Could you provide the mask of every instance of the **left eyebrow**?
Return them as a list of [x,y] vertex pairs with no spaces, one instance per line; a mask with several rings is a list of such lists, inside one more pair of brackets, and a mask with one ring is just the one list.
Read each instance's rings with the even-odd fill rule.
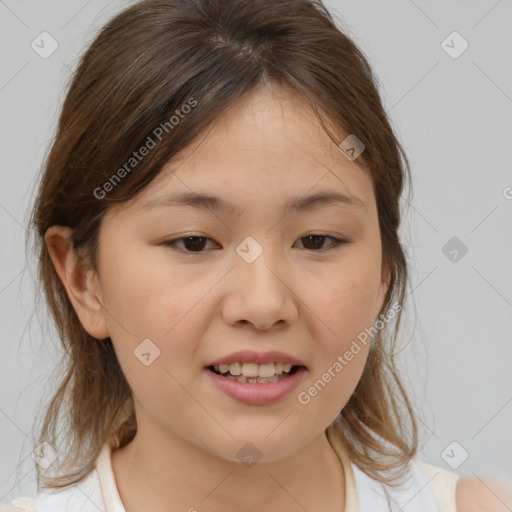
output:
[[[152,200],[144,204],[143,208],[151,208],[159,206],[164,206],[168,207],[177,206],[190,206],[214,212],[225,212],[229,214],[234,214],[242,209],[226,199],[203,193],[185,191],[183,192],[173,192]],[[291,197],[283,204],[282,213],[286,214],[316,209],[321,207],[330,206],[337,204],[353,207],[358,210],[366,212],[367,210],[366,204],[360,199],[354,196],[347,196],[338,192],[330,190],[325,190],[312,195]]]

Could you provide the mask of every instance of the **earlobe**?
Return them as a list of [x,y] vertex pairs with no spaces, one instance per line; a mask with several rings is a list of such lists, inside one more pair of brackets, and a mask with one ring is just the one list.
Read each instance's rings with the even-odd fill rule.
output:
[[67,292],[68,296],[83,327],[90,335],[98,339],[103,339],[109,337],[109,333],[101,297],[101,292],[95,273],[91,270],[86,269],[79,260],[72,244],[72,229],[65,226],[52,226],[45,232],[45,240],[51,258],[57,273]]

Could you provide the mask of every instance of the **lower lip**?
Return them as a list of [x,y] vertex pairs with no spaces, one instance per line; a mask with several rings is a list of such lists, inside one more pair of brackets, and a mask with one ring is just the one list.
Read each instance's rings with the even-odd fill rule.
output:
[[232,398],[249,405],[262,405],[274,403],[282,399],[298,386],[306,370],[304,367],[299,367],[294,374],[279,381],[270,383],[243,383],[223,377],[213,372],[207,368],[202,369],[218,388]]

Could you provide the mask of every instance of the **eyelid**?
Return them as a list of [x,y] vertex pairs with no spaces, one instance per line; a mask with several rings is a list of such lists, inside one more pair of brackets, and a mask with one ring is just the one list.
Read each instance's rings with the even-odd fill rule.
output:
[[[314,232],[303,235],[296,240],[300,240],[312,236],[322,237],[322,238],[331,240],[331,245],[322,249],[302,249],[312,253],[325,253],[344,245],[350,244],[352,241],[343,237],[342,238]],[[212,238],[199,234],[188,234],[183,236],[168,240],[164,240],[162,244],[170,247],[186,254],[202,254],[207,252],[206,250],[196,251],[188,251],[177,246],[177,243],[188,238],[201,238],[215,243],[218,245]]]
[[199,254],[208,252],[204,250],[202,251],[189,251],[179,248],[176,243],[189,238],[201,238],[215,243],[218,245],[212,238],[204,235],[194,234],[189,234],[183,236],[168,240],[164,240],[162,243],[163,245],[168,246],[181,252],[187,254]]
[[331,245],[322,249],[317,250],[305,249],[309,252],[314,253],[321,253],[328,252],[337,248],[340,246],[349,244],[351,241],[345,238],[341,238],[333,236],[316,233],[311,233],[302,236],[297,240],[301,240],[302,238],[306,238],[310,236],[316,236],[331,240]]

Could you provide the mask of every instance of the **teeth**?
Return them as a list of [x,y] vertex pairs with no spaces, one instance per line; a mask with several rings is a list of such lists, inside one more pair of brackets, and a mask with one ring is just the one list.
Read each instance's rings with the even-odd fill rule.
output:
[[224,376],[229,379],[244,383],[269,383],[276,382],[287,377],[285,376],[279,376],[275,375],[271,377],[267,378],[260,377],[256,378],[247,378],[242,375],[237,377],[228,374]]
[[289,363],[267,363],[259,365],[255,363],[246,363],[236,362],[238,363],[214,365],[215,370],[222,374],[228,374],[227,377],[232,377],[240,382],[252,382],[256,383],[263,379],[262,382],[273,382],[276,380],[269,380],[275,377],[276,379],[284,373],[289,373],[293,365]]
[[258,377],[259,372],[258,367],[259,369],[259,365],[254,363],[243,363],[242,368],[242,375],[246,377]]
[[[274,367],[274,363],[266,363],[268,364],[263,364],[259,365],[259,369],[258,369],[257,373],[260,377],[265,378],[273,376],[275,374]],[[244,375],[243,369],[242,367],[242,372]]]
[[230,375],[239,376],[242,374],[242,365],[239,363],[234,363],[229,365],[229,372],[232,374]]

